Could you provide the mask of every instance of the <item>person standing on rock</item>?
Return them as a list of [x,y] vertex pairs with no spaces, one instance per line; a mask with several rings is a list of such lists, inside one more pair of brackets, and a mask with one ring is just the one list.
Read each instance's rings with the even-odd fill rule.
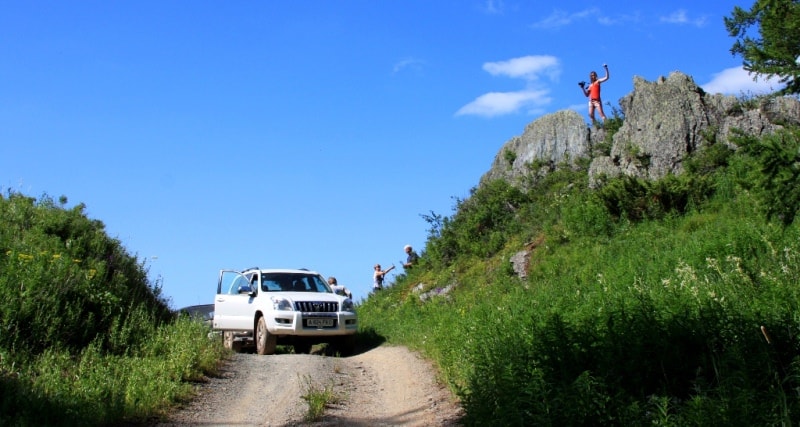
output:
[[592,123],[595,123],[595,108],[599,111],[600,117],[604,122],[606,118],[604,113],[600,94],[601,90],[600,85],[609,79],[609,72],[607,64],[602,64],[605,71],[605,76],[599,80],[595,71],[590,71],[590,81],[587,88],[586,82],[581,81],[579,84],[585,96],[589,98],[588,113]]

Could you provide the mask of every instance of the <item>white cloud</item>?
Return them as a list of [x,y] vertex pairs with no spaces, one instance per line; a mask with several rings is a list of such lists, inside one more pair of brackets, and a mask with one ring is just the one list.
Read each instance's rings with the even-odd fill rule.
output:
[[459,109],[456,113],[457,116],[464,115],[475,115],[489,117],[513,113],[525,107],[530,108],[538,107],[549,104],[552,100],[547,96],[550,91],[542,89],[543,90],[528,90],[513,92],[492,92],[480,96],[473,101]]
[[484,5],[483,10],[490,14],[502,14],[504,7],[503,0],[486,0]]
[[410,68],[417,71],[421,69],[425,62],[421,60],[413,58],[405,58],[397,62],[393,67],[393,75],[405,69]]
[[575,21],[585,19],[593,15],[599,15],[599,10],[595,8],[587,9],[574,13],[570,13],[560,10],[554,10],[551,15],[531,25],[535,28],[540,28],[547,29],[556,28],[568,25]]
[[732,67],[715,74],[711,81],[701,86],[703,90],[709,93],[717,93],[737,95],[742,94],[766,94],[780,89],[784,86],[779,82],[777,78],[768,79],[761,77],[754,81],[754,76],[741,67]]
[[690,19],[686,10],[680,9],[668,15],[660,17],[660,21],[665,23],[683,25],[687,24],[696,26],[701,27],[705,25],[706,21],[705,17]]
[[524,88],[518,91],[502,92],[490,92],[480,96],[457,111],[455,116],[468,115],[473,115],[489,117],[513,113],[523,109],[530,114],[543,112],[543,107],[553,101],[549,96],[550,91],[541,81],[543,76],[550,81],[557,81],[560,73],[560,63],[556,57],[544,55],[532,55],[514,58],[505,61],[489,62],[483,64],[483,70],[494,76],[504,76],[524,80]]
[[557,80],[560,71],[557,57],[542,55],[538,56],[526,56],[498,62],[488,62],[483,65],[483,69],[493,75],[503,75],[514,78],[523,78],[527,80],[538,80],[540,74],[546,74],[553,80]]

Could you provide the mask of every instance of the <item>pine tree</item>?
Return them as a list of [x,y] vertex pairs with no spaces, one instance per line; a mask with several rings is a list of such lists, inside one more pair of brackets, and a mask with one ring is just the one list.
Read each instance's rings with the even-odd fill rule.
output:
[[[743,68],[757,76],[778,77],[780,82],[786,85],[779,93],[786,94],[800,94],[800,0],[757,0],[748,12],[737,5],[734,9],[732,15],[724,19],[726,28],[730,36],[738,38],[731,49],[732,55],[741,55],[743,59]],[[757,30],[759,37],[748,36],[747,31],[752,27]]]

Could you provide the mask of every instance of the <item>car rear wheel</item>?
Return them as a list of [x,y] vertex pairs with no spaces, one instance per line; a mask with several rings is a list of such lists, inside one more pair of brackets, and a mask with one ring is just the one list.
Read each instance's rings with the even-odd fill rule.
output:
[[256,331],[256,352],[260,355],[270,355],[275,353],[277,341],[277,337],[269,333],[264,316],[258,318],[258,321]]
[[241,352],[242,348],[242,341],[234,341],[234,332],[230,331],[225,331],[223,334],[223,343],[225,348],[230,349],[237,353]]

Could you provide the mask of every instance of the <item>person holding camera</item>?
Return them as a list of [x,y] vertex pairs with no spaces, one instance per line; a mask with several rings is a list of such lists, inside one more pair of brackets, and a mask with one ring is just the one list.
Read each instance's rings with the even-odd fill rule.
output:
[[594,113],[596,108],[598,111],[602,120],[605,121],[606,117],[603,110],[600,92],[600,84],[607,81],[610,75],[607,64],[602,64],[605,71],[605,76],[599,80],[595,71],[590,71],[590,81],[588,87],[584,81],[579,82],[578,84],[581,88],[585,96],[589,98],[588,113],[592,123],[595,123],[595,117]]

